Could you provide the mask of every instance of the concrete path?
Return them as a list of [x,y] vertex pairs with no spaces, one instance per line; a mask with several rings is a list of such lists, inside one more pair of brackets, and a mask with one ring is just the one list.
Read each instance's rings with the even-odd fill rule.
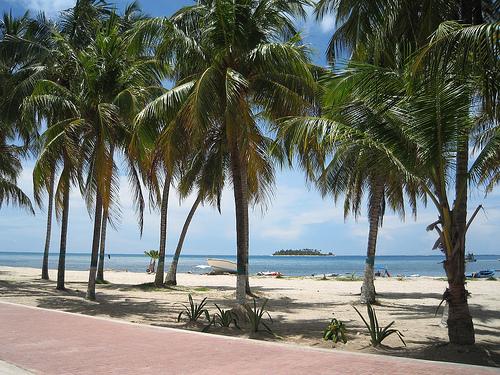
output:
[[7,365],[4,373],[0,366],[1,374],[26,374],[25,370],[38,374],[240,374],[375,374],[437,374],[441,375],[454,374],[500,374],[498,369],[442,363],[338,351],[317,349],[212,335],[167,328],[161,328],[30,307],[0,302],[0,360],[18,367]]

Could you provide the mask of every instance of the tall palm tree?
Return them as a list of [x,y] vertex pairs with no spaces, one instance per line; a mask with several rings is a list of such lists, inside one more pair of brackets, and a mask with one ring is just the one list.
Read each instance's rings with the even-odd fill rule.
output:
[[278,128],[279,138],[284,145],[290,160],[294,160],[296,153],[301,167],[306,171],[308,178],[315,183],[323,195],[331,195],[336,202],[340,196],[344,196],[344,216],[353,213],[356,218],[360,215],[364,197],[368,196],[368,209],[369,229],[364,278],[361,290],[361,303],[375,303],[374,269],[378,229],[382,226],[386,206],[398,213],[401,218],[405,218],[405,199],[416,216],[417,198],[425,199],[425,195],[414,178],[382,148],[370,139],[373,132],[379,135],[389,132],[401,140],[400,148],[410,148],[398,127],[397,114],[389,111],[381,113],[378,107],[372,107],[369,98],[364,98],[363,93],[356,90],[357,80],[363,79],[360,67],[349,66],[341,73],[326,76],[324,80],[322,117],[298,117],[286,120]]
[[[125,33],[130,32],[140,20],[144,19],[144,15],[137,1],[135,1],[127,5],[123,13],[119,18],[118,25],[120,32]],[[114,226],[108,207],[103,207],[102,220],[100,232],[101,232],[99,252],[97,276],[96,277],[98,282],[104,282],[104,268],[106,243],[107,225],[109,221]],[[118,139],[110,143],[110,155],[111,161],[114,161],[116,142]],[[100,4],[103,8],[100,13],[107,10],[107,4]],[[128,145],[124,144],[122,148],[126,149]],[[110,188],[110,181],[108,181],[108,192]],[[129,138],[125,137],[125,143]],[[129,171],[131,166],[129,162]],[[133,183],[138,186],[137,182]],[[139,213],[141,210],[139,207]],[[143,219],[139,219],[140,222]]]
[[[235,202],[237,242],[237,303],[243,305],[248,288],[249,225],[248,208],[251,203],[265,199],[273,184],[273,164],[268,149],[271,142],[264,129],[269,124],[279,117],[306,112],[314,98],[315,83],[306,49],[301,43],[293,24],[293,17],[306,17],[304,6],[310,3],[305,0],[284,1],[206,0],[182,9],[172,16],[172,26],[157,22],[164,33],[160,51],[175,60],[176,66],[178,87],[147,110],[145,114],[159,119],[173,112],[175,116],[174,126],[185,128],[192,144],[206,144],[207,139],[211,140],[211,147],[219,156],[220,173],[232,181]],[[179,110],[177,105],[181,94],[185,100]]]
[[[359,82],[356,88],[365,92],[383,107],[399,107],[400,113],[408,113],[408,118],[400,123],[402,130],[410,136],[419,156],[419,169],[412,172],[422,180],[421,185],[438,209],[440,219],[428,228],[438,230],[440,238],[436,245],[444,251],[446,256],[445,269],[448,277],[449,287],[445,294],[450,306],[448,324],[450,343],[469,344],[474,342],[474,330],[468,307],[464,282],[465,235],[471,221],[467,222],[467,188],[471,175],[480,181],[494,182],[491,178],[496,167],[495,156],[485,144],[493,147],[494,131],[488,131],[489,136],[479,137],[483,140],[475,144],[481,150],[475,164],[477,169],[469,169],[469,145],[475,123],[490,124],[496,121],[494,115],[497,101],[498,49],[493,35],[498,32],[496,24],[461,30],[457,23],[443,21],[456,20],[469,25],[497,21],[499,9],[492,1],[469,1],[455,0],[406,2],[385,0],[364,2],[322,0],[318,5],[318,17],[334,9],[340,24],[330,43],[329,53],[332,58],[341,47],[349,49],[353,58],[359,61],[373,63],[393,70],[373,69],[371,78],[365,75],[366,82],[372,83],[370,87]],[[411,76],[417,68],[407,69],[408,64],[420,67],[422,72],[409,86],[413,91],[407,92],[399,85],[400,92],[395,96],[394,89],[398,87],[397,76],[404,82],[402,71]],[[408,46],[410,51],[417,52],[419,48],[425,48],[416,61],[406,61]],[[485,113],[480,122],[473,114],[477,106],[474,98],[483,102],[479,113]],[[455,199],[450,207],[447,189],[451,183],[455,188]],[[388,138],[378,139],[386,144]],[[453,181],[449,180],[452,173],[455,177]],[[470,86],[470,82],[475,82],[476,86]],[[428,45],[430,35],[433,41]],[[483,162],[489,159],[493,164]]]

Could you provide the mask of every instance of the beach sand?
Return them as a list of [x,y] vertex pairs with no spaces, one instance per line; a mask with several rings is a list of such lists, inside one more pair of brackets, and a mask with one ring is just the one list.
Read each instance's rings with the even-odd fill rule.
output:
[[[500,281],[477,280],[469,282],[467,287],[471,294],[469,302],[475,325],[477,346],[471,347],[457,347],[447,344],[447,329],[440,325],[442,314],[434,315],[447,284],[443,279],[426,277],[399,279],[395,278],[377,278],[376,283],[379,305],[375,307],[379,321],[383,326],[395,320],[395,327],[405,335],[406,348],[395,335],[388,338],[382,347],[375,349],[370,346],[368,332],[351,305],[356,305],[366,317],[366,308],[358,303],[361,281],[341,281],[331,278],[324,280],[312,277],[288,278],[251,277],[250,282],[254,292],[259,297],[269,299],[267,307],[273,319],[272,328],[276,336],[264,333],[257,335],[257,339],[285,342],[337,350],[355,351],[493,366],[500,366]],[[139,323],[199,330],[203,325],[193,326],[177,322],[177,317],[182,308],[181,303],[187,303],[189,292],[197,302],[208,296],[208,308],[211,313],[217,312],[214,303],[224,308],[233,307],[235,277],[228,275],[208,275],[178,274],[178,287],[156,289],[151,287],[154,276],[141,273],[106,271],[105,276],[109,284],[97,285],[97,302],[84,300],[88,271],[67,271],[66,276],[68,291],[60,292],[55,290],[56,270],[50,270],[51,281],[40,280],[40,270],[31,268],[17,268],[0,266],[0,300],[22,304],[129,321]],[[322,333],[333,315],[347,324],[348,340],[347,344],[326,342],[322,340]],[[210,333],[249,337],[245,330],[213,328]]]

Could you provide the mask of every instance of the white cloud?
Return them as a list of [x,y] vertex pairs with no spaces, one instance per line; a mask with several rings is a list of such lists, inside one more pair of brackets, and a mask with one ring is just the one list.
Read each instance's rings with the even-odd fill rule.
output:
[[51,15],[55,14],[60,11],[67,9],[71,7],[75,4],[75,0],[8,0],[9,2],[14,3],[32,11],[44,11],[48,14]]

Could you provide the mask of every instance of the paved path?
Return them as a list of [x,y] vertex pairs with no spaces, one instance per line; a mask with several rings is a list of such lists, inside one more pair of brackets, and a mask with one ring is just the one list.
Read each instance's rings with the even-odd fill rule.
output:
[[386,374],[437,374],[441,375],[454,374],[500,374],[497,369],[441,363],[408,359],[317,349],[242,339],[134,324],[0,302],[0,360],[18,366],[18,372],[13,365],[7,374],[26,374],[22,369],[41,374],[244,374]]

